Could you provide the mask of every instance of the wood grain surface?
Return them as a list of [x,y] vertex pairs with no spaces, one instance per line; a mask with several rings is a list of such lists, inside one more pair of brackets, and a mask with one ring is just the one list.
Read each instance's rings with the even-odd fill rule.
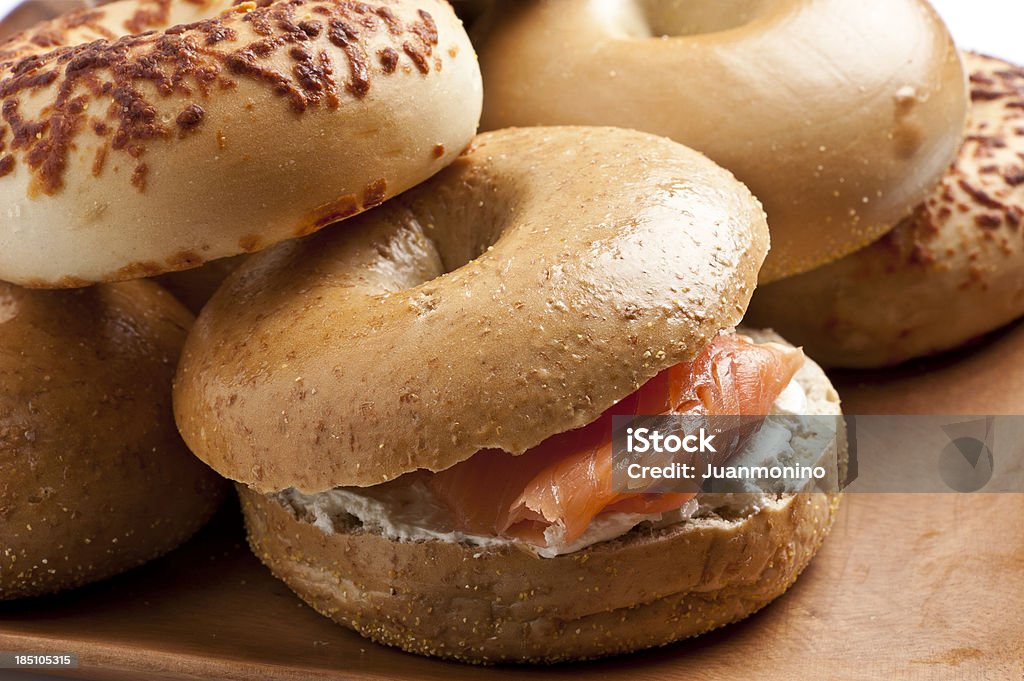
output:
[[423,659],[377,646],[315,614],[272,577],[244,548],[234,512],[226,512],[194,542],[167,558],[106,583],[51,598],[0,605],[0,651],[78,652],[82,665],[75,675],[93,679],[417,679],[430,680],[592,677],[610,680],[747,679],[756,672],[758,679],[1024,679],[1024,526],[1019,522],[1024,506],[1021,495],[861,495],[849,495],[831,537],[816,560],[788,594],[749,620],[700,638],[658,650],[599,662],[534,669],[508,668],[483,669]]
[[[0,651],[77,652],[81,657],[80,677],[98,679],[413,679],[421,680],[594,678],[648,681],[689,678],[707,680],[774,679],[1024,679],[1024,494],[852,494],[846,496],[834,530],[818,557],[788,594],[748,620],[703,637],[658,650],[591,663],[541,668],[477,668],[423,659],[375,645],[315,614],[270,575],[246,550],[236,510],[229,508],[193,542],[162,560],[105,583],[55,597],[0,605]],[[850,413],[1024,413],[1024,325],[964,352],[897,371],[836,375]]]

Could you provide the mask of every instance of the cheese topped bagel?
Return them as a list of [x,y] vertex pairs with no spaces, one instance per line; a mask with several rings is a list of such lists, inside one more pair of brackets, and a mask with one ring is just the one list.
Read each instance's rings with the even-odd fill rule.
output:
[[70,287],[191,268],[213,259],[259,250],[281,240],[309,233],[374,206],[429,177],[456,158],[475,133],[482,98],[478,63],[461,23],[444,0],[279,0],[261,5],[220,0],[125,0],[69,13],[0,44],[0,279],[31,287]]

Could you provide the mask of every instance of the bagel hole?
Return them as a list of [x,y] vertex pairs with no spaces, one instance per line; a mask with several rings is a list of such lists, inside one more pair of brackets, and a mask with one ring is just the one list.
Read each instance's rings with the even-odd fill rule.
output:
[[416,221],[422,226],[424,236],[435,250],[441,263],[442,275],[452,273],[485,255],[502,240],[512,211],[511,205],[507,199],[499,199],[496,187],[477,178],[466,179],[456,195],[435,195],[436,204],[413,209]]
[[768,7],[768,0],[636,0],[651,37],[674,37],[693,36],[716,33],[738,28],[750,23],[759,18]]

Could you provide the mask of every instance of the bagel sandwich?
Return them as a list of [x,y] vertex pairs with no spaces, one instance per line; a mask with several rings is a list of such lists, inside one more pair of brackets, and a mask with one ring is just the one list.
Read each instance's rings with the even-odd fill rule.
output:
[[[176,422],[194,454],[237,483],[253,552],[315,610],[376,641],[421,654],[476,663],[545,662],[592,658],[671,643],[746,617],[786,591],[817,551],[834,518],[837,495],[746,487],[730,493],[616,493],[610,481],[610,419],[617,414],[840,414],[838,397],[820,369],[775,334],[737,330],[769,244],[764,211],[745,187],[705,157],[665,138],[620,129],[556,127],[503,130],[480,135],[463,155],[433,179],[338,229],[274,247],[246,261],[204,307],[183,351],[174,390]],[[805,432],[785,430],[777,459],[801,456]],[[825,454],[839,461],[846,444],[836,441]]]

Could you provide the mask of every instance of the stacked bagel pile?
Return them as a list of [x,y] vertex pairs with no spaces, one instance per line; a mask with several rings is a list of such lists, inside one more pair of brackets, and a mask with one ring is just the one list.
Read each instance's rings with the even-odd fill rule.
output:
[[965,52],[964,63],[970,77],[970,117],[954,161],[925,199],[881,238],[866,247],[816,269],[761,288],[748,311],[752,323],[770,325],[800,342],[811,355],[827,366],[854,368],[885,367],[950,350],[970,343],[1024,315],[1024,69],[996,58]]
[[[252,3],[141,0],[73,11],[14,36],[0,45],[0,388],[0,600],[37,595],[88,583],[133,567],[176,547],[207,521],[224,497],[226,482],[188,452],[173,419],[171,385],[180,352],[195,318],[181,302],[196,311],[238,261],[218,259],[256,251],[376,206],[450,164],[473,138],[480,108],[480,76],[470,42],[448,4],[281,3],[260,10]],[[156,275],[182,298],[180,302],[147,277]],[[180,271],[213,261],[193,274]]]
[[[0,599],[50,592],[107,576],[173,548],[206,520],[221,499],[221,482],[200,460],[238,485],[253,551],[315,609],[373,639],[414,652],[475,662],[576,660],[661,645],[746,617],[785,591],[813,557],[833,521],[837,496],[752,491],[745,497],[638,495],[595,502],[608,492],[592,466],[565,465],[618,409],[673,411],[693,392],[692,410],[756,404],[751,413],[840,415],[838,397],[821,369],[772,332],[735,330],[752,298],[755,324],[777,327],[834,365],[868,365],[940,350],[1006,322],[1022,310],[1016,148],[1021,74],[1013,67],[970,55],[975,108],[967,138],[963,65],[942,23],[923,0],[735,0],[729,3],[568,0],[497,4],[479,18],[473,44],[451,6],[442,0],[125,0],[59,17],[0,43],[0,280],[0,479]],[[544,503],[508,496],[525,467],[555,462]],[[933,333],[942,300],[958,290],[969,319],[954,333]],[[790,431],[786,450],[796,457],[812,434]],[[157,276],[199,314],[197,321],[156,282]],[[976,310],[1016,286],[991,316]],[[841,438],[826,453],[838,468],[846,452]]]

